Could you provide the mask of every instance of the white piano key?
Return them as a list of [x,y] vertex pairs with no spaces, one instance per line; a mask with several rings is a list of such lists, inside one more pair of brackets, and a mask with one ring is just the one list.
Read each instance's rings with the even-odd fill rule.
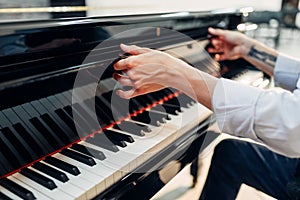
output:
[[[73,197],[60,190],[59,188],[56,188],[52,190],[50,190],[39,184],[26,177],[19,173],[16,173],[11,176],[11,177],[16,179],[25,184],[23,185],[27,185],[27,189],[32,188],[32,190],[36,193],[37,191],[47,197],[49,198],[47,199],[60,199],[69,200],[73,199]],[[43,199],[42,197],[41,199]]]
[[13,181],[23,187],[31,191],[36,199],[51,200],[53,200],[53,198],[51,198],[45,195],[38,190],[34,189],[35,188],[30,187],[26,184],[13,176],[9,176],[11,177],[7,177],[12,181]]
[[5,188],[1,186],[0,187],[0,192],[1,192],[10,198],[14,200],[22,200],[22,198],[21,198],[8,190]]
[[[114,153],[89,143],[83,141],[79,144],[89,147],[102,151],[105,155],[106,157],[107,158],[101,161],[97,159],[95,159],[97,163],[95,167],[97,171],[101,171],[101,175],[105,177],[106,179],[106,187],[110,186],[114,183],[122,178],[122,176],[121,171],[119,171],[123,166],[128,164],[130,162],[130,158],[127,156],[128,157],[123,157],[117,156],[121,151]],[[129,171],[129,167],[128,170],[126,171]]]
[[[96,192],[95,184],[89,181],[84,178],[84,172],[76,176],[73,175],[67,172],[65,172],[67,175],[69,179],[68,184],[71,184],[79,188],[81,188],[82,192],[83,191],[85,192],[80,196],[84,196],[86,197],[81,197],[79,198],[91,199],[87,197],[93,196]],[[60,170],[62,170],[58,168],[47,163],[42,161],[42,163],[50,166],[56,169]]]
[[103,181],[104,179],[105,178],[100,175],[99,170],[100,169],[96,170],[95,169],[96,164],[94,167],[88,166],[82,163],[72,159],[59,153],[52,156],[64,161],[73,165],[74,165],[79,168],[80,172],[81,172],[80,176],[85,179],[91,182],[95,185],[95,194],[99,193],[98,192],[98,191],[103,190],[103,186],[104,182]]
[[[105,149],[92,144],[84,141],[83,140],[80,144],[90,147],[103,152],[106,157],[107,158],[100,163],[101,164],[113,170],[118,170],[123,166],[128,165],[132,160],[136,158],[136,156],[135,155],[123,153],[124,149],[128,147],[126,147],[119,150],[121,151],[116,152],[112,152]],[[130,170],[128,167],[128,171]]]
[[54,181],[54,182],[60,190],[62,190],[66,193],[73,197],[75,199],[80,200],[84,200],[86,199],[84,193],[86,192],[82,189],[69,183],[69,181],[63,183],[44,173],[35,169],[35,168],[30,167],[28,168],[39,173],[48,178],[49,178]]

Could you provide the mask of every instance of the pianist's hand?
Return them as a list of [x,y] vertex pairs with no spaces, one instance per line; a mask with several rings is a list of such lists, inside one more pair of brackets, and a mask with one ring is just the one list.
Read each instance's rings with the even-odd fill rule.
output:
[[255,42],[253,39],[249,38],[243,34],[239,32],[235,31],[223,30],[219,29],[209,28],[208,30],[210,34],[214,36],[211,40],[211,43],[213,47],[209,48],[208,47],[208,52],[213,53],[215,53],[215,58],[217,61],[226,60],[232,60],[244,57],[247,55],[251,47]]
[[182,79],[182,73],[181,71],[185,68],[190,66],[184,62],[166,53],[159,51],[146,48],[139,47],[134,45],[129,46],[122,44],[120,46],[123,51],[132,55],[125,59],[122,59],[113,65],[116,70],[123,70],[126,75],[116,74],[115,73],[113,77],[117,80],[124,86],[129,86],[132,88],[128,91],[118,90],[117,94],[122,97],[128,99],[140,95],[160,90],[166,87],[172,86],[176,87],[174,83]]
[[185,62],[166,53],[160,51],[134,46],[121,45],[122,50],[132,55],[125,59],[123,59],[114,64],[114,68],[117,70],[123,70],[126,75],[116,74],[113,76],[124,86],[129,86],[132,88],[128,91],[118,90],[117,92],[119,96],[129,99],[129,98],[159,90],[168,87],[172,87],[180,91],[182,91],[189,96],[198,101],[210,109],[212,109],[211,98],[218,79],[189,65]]

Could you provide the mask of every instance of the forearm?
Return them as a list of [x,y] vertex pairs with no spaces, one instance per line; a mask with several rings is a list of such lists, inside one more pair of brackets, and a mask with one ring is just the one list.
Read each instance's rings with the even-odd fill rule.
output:
[[242,57],[249,62],[259,69],[271,76],[274,74],[274,69],[278,55],[277,51],[257,41],[250,39],[249,38],[249,42],[245,45],[245,49]]
[[181,68],[178,73],[175,74],[176,78],[174,79],[174,75],[171,80],[175,80],[177,80],[170,83],[170,86],[184,92],[186,94],[208,108],[212,110],[212,97],[215,86],[217,84],[218,78],[216,78],[208,74],[191,67],[187,67],[185,68]]

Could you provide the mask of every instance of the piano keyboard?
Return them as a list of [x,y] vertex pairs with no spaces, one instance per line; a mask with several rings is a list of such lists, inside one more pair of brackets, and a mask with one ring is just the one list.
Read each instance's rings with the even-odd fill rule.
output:
[[[211,112],[182,93],[167,89],[131,99],[129,102],[114,95],[114,89],[118,86],[111,77],[114,72],[111,64],[121,52],[119,46],[121,42],[172,52],[196,67],[217,77],[221,71],[217,63],[206,64],[207,53],[200,54],[198,46],[205,48],[209,43],[207,36],[207,27],[220,27],[226,29],[235,29],[244,17],[244,13],[234,12],[217,13],[205,12],[159,14],[128,16],[116,16],[76,18],[53,20],[42,20],[0,23],[0,42],[7,45],[3,45],[0,64],[0,199],[150,199],[167,181],[162,181],[160,175],[174,176],[178,171],[174,170],[173,174],[166,174],[164,166],[172,166],[174,162],[182,167],[192,162],[197,156],[204,139],[207,127],[210,122]],[[116,35],[136,27],[141,30],[120,37]],[[78,72],[83,72],[85,80],[74,87],[76,83]],[[235,71],[230,61],[227,72]],[[235,77],[242,81],[246,77],[245,72],[243,76]],[[235,74],[226,78],[232,78]],[[178,36],[177,32],[183,34]]]
[[[173,142],[185,133],[209,117],[212,112],[181,93],[172,94],[168,89],[131,100],[129,112],[122,108],[122,104],[116,104],[114,109],[118,111],[120,120],[116,120],[103,104],[111,102],[111,92],[107,92],[95,98],[96,105],[95,107],[99,124],[90,115],[89,104],[92,100],[88,98],[91,94],[90,86],[86,86],[77,89],[76,94],[80,94],[86,98],[75,100],[72,106],[72,94],[71,90],[0,111],[0,124],[1,128],[0,141],[0,159],[6,162],[1,162],[0,173],[2,177],[0,181],[0,199],[91,199],[95,197],[144,163],[154,155]],[[76,127],[86,134],[86,138],[76,134],[77,130],[73,120],[73,112],[77,112],[85,123]]]

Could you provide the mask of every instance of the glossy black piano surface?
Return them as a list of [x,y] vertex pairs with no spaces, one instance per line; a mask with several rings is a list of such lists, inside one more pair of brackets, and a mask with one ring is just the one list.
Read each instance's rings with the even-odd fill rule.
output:
[[[162,173],[166,173],[165,166],[180,164],[179,170],[196,158],[205,136],[206,130],[210,122],[211,112],[179,91],[166,89],[126,101],[117,97],[113,91],[119,86],[112,78],[113,71],[112,64],[122,53],[118,47],[121,42],[169,51],[185,51],[187,56],[182,58],[200,69],[217,76],[220,72],[220,66],[216,63],[212,63],[212,67],[196,66],[204,61],[197,57],[194,50],[197,45],[204,47],[208,44],[207,30],[209,26],[227,29],[235,29],[242,19],[241,13],[219,13],[203,12],[199,13],[188,13],[184,15],[173,13],[115,17],[98,17],[0,23],[0,178],[0,199],[93,199],[149,199],[169,180],[161,179]],[[133,29],[142,31],[132,34],[113,37],[119,33]],[[190,37],[192,41],[174,34],[175,31]],[[84,78],[76,83],[78,72]]]

